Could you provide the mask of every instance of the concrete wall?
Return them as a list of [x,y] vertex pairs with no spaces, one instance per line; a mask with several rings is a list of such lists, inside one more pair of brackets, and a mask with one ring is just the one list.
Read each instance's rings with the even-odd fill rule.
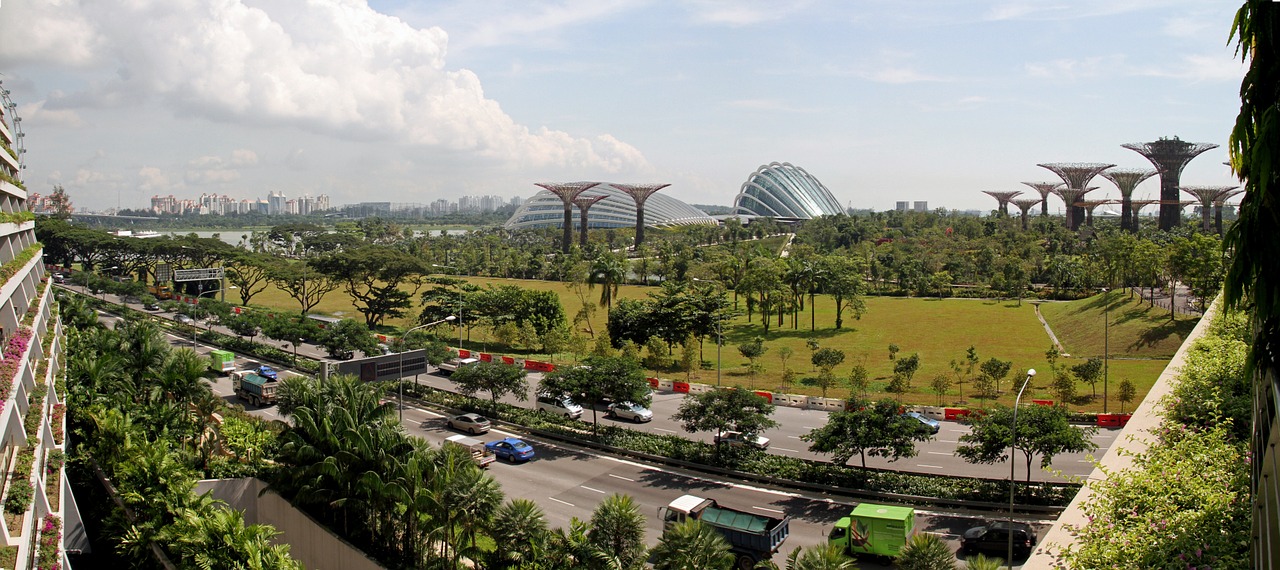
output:
[[[1211,323],[1216,317],[1221,304],[1215,301],[1203,316],[1168,364],[1103,458],[1087,478],[1084,486],[1046,535],[1039,542],[1036,551],[1025,564],[1024,568],[1054,568],[1054,553],[1074,543],[1074,538],[1066,527],[1082,528],[1087,522],[1087,518],[1082,507],[1091,500],[1094,486],[1106,479],[1108,473],[1118,473],[1133,466],[1133,454],[1141,454],[1147,450],[1153,433],[1160,425],[1161,400],[1172,391],[1174,381],[1183,366],[1191,345],[1206,333]],[[1120,454],[1119,449],[1123,449],[1130,453]]]
[[264,481],[254,478],[203,480],[196,485],[196,494],[211,492],[213,497],[227,503],[231,507],[244,513],[245,524],[270,524],[282,533],[273,540],[278,544],[289,544],[291,556],[313,570],[335,569],[352,570],[375,570],[383,568],[356,548],[335,535],[315,521],[305,513],[294,507],[273,491],[261,492],[268,487]]

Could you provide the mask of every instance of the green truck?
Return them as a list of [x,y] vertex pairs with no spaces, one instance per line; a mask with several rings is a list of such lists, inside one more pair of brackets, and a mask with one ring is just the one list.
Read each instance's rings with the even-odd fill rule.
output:
[[232,352],[218,349],[210,350],[210,369],[220,375],[228,374],[235,371],[235,357]]
[[722,506],[712,499],[689,495],[684,495],[659,508],[658,515],[664,524],[664,529],[688,519],[696,519],[716,529],[730,545],[732,551],[736,558],[734,568],[740,570],[752,570],[761,560],[767,560],[776,553],[789,534],[790,516],[773,517]]
[[915,511],[912,507],[891,506],[863,503],[855,507],[849,516],[843,517],[837,521],[828,538],[829,543],[836,546],[842,551],[850,555],[864,554],[889,558],[897,557],[915,532],[914,522]]

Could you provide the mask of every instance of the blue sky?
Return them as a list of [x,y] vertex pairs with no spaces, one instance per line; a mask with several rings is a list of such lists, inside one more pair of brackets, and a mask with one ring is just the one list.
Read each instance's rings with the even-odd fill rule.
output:
[[[41,193],[60,183],[80,208],[142,207],[154,194],[193,198],[205,192],[252,199],[279,190],[289,196],[327,194],[334,204],[362,201],[425,202],[468,195],[531,196],[541,181],[671,182],[665,193],[691,203],[728,205],[747,176],[760,165],[781,160],[806,168],[842,202],[857,208],[890,209],[896,200],[927,200],[931,207],[988,210],[996,203],[980,192],[1024,190],[1020,182],[1055,180],[1042,162],[1106,162],[1129,168],[1150,166],[1140,155],[1119,146],[1169,136],[1221,145],[1188,164],[1184,184],[1233,184],[1223,160],[1244,69],[1227,37],[1237,4],[1209,0],[720,2],[592,1],[134,0],[6,0],[0,7],[0,71],[26,131],[27,189]],[[1111,184],[1099,176],[1094,196],[1118,196]],[[1157,179],[1139,185],[1138,197],[1156,197]]]

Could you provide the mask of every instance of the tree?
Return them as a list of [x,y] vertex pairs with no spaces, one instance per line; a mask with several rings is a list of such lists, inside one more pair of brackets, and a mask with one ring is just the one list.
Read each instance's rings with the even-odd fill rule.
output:
[[1174,239],[1170,251],[1170,266],[1177,279],[1188,286],[1192,295],[1198,299],[1199,307],[1203,310],[1208,302],[1218,291],[1222,283],[1224,264],[1226,260],[1220,240],[1215,236],[1196,233],[1186,238],[1180,237]]
[[741,355],[749,360],[749,372],[751,376],[752,386],[754,386],[754,377],[757,370],[757,361],[767,352],[768,348],[763,346],[763,337],[755,337],[750,341],[739,344],[737,348]]
[[[1016,436],[1016,447],[1025,458],[1029,483],[1032,460],[1038,454],[1041,458],[1041,468],[1048,468],[1057,454],[1063,453],[1093,451],[1098,446],[1090,439],[1098,432],[1096,427],[1079,428],[1069,424],[1066,409],[1054,406],[1031,405],[1019,408]],[[1007,460],[1011,444],[1013,408],[998,406],[985,414],[967,416],[966,422],[971,425],[971,433],[960,436],[956,454],[971,463],[997,463]]]
[[900,347],[896,344],[891,343],[888,347],[889,360],[894,361],[898,352],[900,351]]
[[742,432],[745,440],[750,441],[766,429],[775,427],[779,424],[769,417],[776,407],[764,398],[750,391],[738,389],[719,389],[686,397],[671,419],[681,423],[684,430],[691,433],[706,432],[722,433],[726,431]]
[[845,357],[845,353],[841,350],[829,348],[823,348],[813,353],[812,358],[813,365],[819,368],[819,377],[818,384],[822,391],[822,397],[826,398],[828,388],[834,383],[835,377],[832,370],[844,361]]
[[865,399],[869,385],[869,374],[866,368],[861,362],[853,366],[849,374],[848,381],[852,394],[860,396]]
[[817,283],[820,290],[832,296],[836,310],[835,329],[840,330],[843,326],[843,318],[846,311],[851,312],[855,320],[859,319],[865,310],[865,303],[862,298],[864,269],[860,259],[843,255],[832,255],[820,258]]
[[596,548],[618,562],[619,567],[625,569],[642,567],[645,560],[646,549],[644,539],[646,521],[634,500],[628,495],[614,494],[600,503],[594,511],[591,520],[591,529],[588,533],[588,538]]
[[787,362],[789,358],[793,355],[794,351],[789,347],[783,346],[778,349],[777,354],[781,361],[783,371],[787,370]]
[[1133,401],[1136,396],[1136,390],[1134,385],[1127,377],[1120,382],[1118,389],[1117,398],[1121,405],[1121,414],[1125,414],[1125,405],[1129,402]]
[[378,341],[365,324],[351,319],[343,319],[337,323],[329,326],[319,332],[314,340],[316,344],[325,349],[328,355],[333,358],[344,360],[351,358],[356,349],[367,355],[378,354]]
[[491,527],[494,531],[501,532],[503,539],[495,542],[494,556],[497,568],[521,568],[535,564],[546,549],[548,530],[543,511],[531,500],[520,498],[510,500],[496,511],[491,522]]
[[372,328],[378,326],[387,318],[397,318],[403,316],[412,305],[411,301],[423,284],[423,276],[429,271],[422,261],[392,246],[370,245],[354,249],[335,252],[317,260],[316,267],[342,285],[347,294],[351,296],[356,310],[365,316],[366,325]]
[[298,345],[308,338],[316,338],[322,331],[314,320],[303,317],[290,318],[281,316],[280,318],[268,318],[263,322],[262,333],[269,338],[287,343],[292,346],[295,362],[297,357],[296,351]]
[[581,366],[558,368],[543,377],[539,385],[539,392],[565,395],[590,408],[592,412],[593,432],[598,426],[597,404],[604,400],[619,402],[629,401],[647,407],[651,402],[651,392],[650,387],[638,362],[633,359],[621,356],[605,356],[593,355]]
[[862,467],[866,468],[865,459],[868,454],[874,457],[885,457],[892,461],[916,455],[914,442],[928,440],[931,436],[930,430],[923,424],[913,418],[899,414],[900,405],[897,401],[887,398],[874,402],[859,398],[850,398],[846,403],[845,410],[831,413],[827,424],[800,437],[811,444],[810,450],[819,453],[831,453],[835,464],[844,466],[855,453],[861,458]]
[[245,252],[237,255],[228,261],[225,272],[228,285],[236,286],[242,305],[248,305],[253,297],[265,290],[271,282],[270,276],[274,266],[278,265],[272,258],[262,255]]
[[630,266],[624,254],[617,254],[606,252],[598,257],[592,262],[588,283],[592,288],[597,284],[601,285],[601,294],[598,305],[606,307],[606,311],[612,311],[612,301],[618,297],[618,286],[625,281]]
[[[819,341],[814,338],[806,339],[806,347],[811,353],[811,358],[813,353],[817,351],[820,347]],[[816,365],[815,367],[811,370],[816,370]]]
[[49,204],[55,218],[64,220],[69,218],[74,210],[69,196],[61,185],[55,185],[51,193],[48,197]]
[[[805,547],[797,547],[788,555],[785,570],[854,570],[857,563],[838,547],[830,544],[821,544]],[[768,567],[774,570],[779,570],[775,563],[768,562]],[[757,568],[766,564],[762,562]]]
[[459,367],[449,378],[457,385],[460,393],[473,398],[478,391],[489,392],[493,409],[497,408],[495,401],[510,393],[522,402],[528,399],[527,370],[503,363],[481,361],[465,366]]
[[922,532],[912,536],[905,547],[901,550],[895,561],[895,567],[907,570],[955,570],[955,556],[950,547],[935,534],[926,532]]
[[982,363],[980,368],[982,376],[989,380],[994,385],[994,392],[991,393],[996,395],[999,391],[999,382],[1008,374],[1012,367],[1012,361],[1002,361],[993,357]]
[[920,358],[918,353],[913,353],[910,357],[902,358],[897,360],[894,365],[894,373],[904,378],[907,386],[909,388],[913,379],[914,375],[918,370],[920,365]]
[[1076,399],[1077,393],[1076,379],[1071,372],[1066,372],[1055,375],[1050,386],[1051,391],[1065,409]]
[[318,305],[325,296],[339,287],[340,283],[312,266],[306,261],[299,262],[285,262],[273,266],[267,279],[273,284],[299,303],[303,316]]
[[734,566],[735,556],[730,550],[730,546],[718,530],[695,519],[687,519],[677,523],[669,523],[651,556],[654,570],[728,570]]
[[1084,362],[1071,367],[1071,371],[1082,381],[1090,385],[1092,389],[1092,397],[1096,399],[1096,385],[1101,378],[1103,370],[1103,362],[1101,358],[1093,357]]
[[930,387],[938,396],[938,406],[942,406],[942,399],[944,394],[948,391],[951,384],[951,379],[944,374],[936,374],[930,383]]

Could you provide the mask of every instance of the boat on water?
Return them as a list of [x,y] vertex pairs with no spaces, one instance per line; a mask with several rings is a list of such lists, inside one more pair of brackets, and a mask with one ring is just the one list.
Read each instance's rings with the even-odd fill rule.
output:
[[110,233],[113,235],[119,237],[150,238],[160,237],[162,234],[156,231],[144,230],[140,231],[124,230],[117,230]]

